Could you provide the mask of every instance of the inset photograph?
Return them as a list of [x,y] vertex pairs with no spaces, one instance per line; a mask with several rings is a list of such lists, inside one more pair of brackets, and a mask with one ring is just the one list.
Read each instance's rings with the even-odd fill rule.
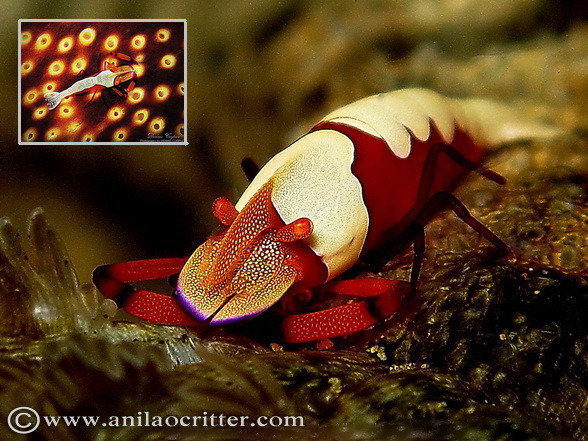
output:
[[81,144],[88,143],[111,144],[165,143],[186,145],[185,133],[186,97],[186,69],[185,54],[186,20],[133,20],[81,21],[19,20],[20,47],[19,54],[19,144]]

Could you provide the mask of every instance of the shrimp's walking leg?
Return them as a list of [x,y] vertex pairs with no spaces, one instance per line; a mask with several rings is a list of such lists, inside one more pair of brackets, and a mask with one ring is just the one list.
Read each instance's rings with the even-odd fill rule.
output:
[[131,314],[144,319],[168,324],[186,326],[197,326],[199,322],[182,309],[176,300],[171,296],[134,288],[129,282],[160,279],[172,276],[180,271],[187,258],[160,258],[119,263],[101,266],[95,269],[93,273],[93,282],[100,292],[106,297],[116,301],[118,305]]

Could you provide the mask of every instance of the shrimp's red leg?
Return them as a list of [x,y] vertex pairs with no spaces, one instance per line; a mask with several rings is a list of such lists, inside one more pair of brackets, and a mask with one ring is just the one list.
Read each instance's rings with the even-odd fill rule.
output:
[[174,298],[170,296],[143,290],[139,290],[132,293],[127,299],[124,305],[124,310],[135,316],[146,320],[163,324],[194,327],[198,326],[200,323],[182,309]]
[[[139,281],[160,279],[165,278],[180,271],[187,259],[188,258],[162,258],[158,259],[149,259],[125,262],[101,266],[95,269],[93,274],[94,282],[105,278],[112,279],[125,283]],[[111,297],[99,287],[97,288],[108,297]]]
[[154,259],[134,261],[101,266],[95,269],[93,273],[93,282],[100,292],[117,302],[117,304],[131,314],[147,320],[174,325],[194,326],[199,323],[181,308],[173,297],[144,290],[136,290],[129,282],[159,279],[166,278],[179,272],[188,258],[164,258],[162,259]]
[[288,316],[283,320],[282,329],[285,340],[290,343],[298,343],[316,340],[322,340],[350,334],[368,328],[396,311],[405,296],[412,292],[412,286],[407,282],[402,281],[370,278],[364,278],[337,282],[331,287],[332,291],[340,294],[374,298],[372,302],[360,301],[337,307],[309,313]]

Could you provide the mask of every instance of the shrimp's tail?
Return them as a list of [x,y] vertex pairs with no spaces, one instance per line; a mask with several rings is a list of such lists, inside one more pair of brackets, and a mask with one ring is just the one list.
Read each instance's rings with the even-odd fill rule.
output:
[[54,109],[58,106],[61,101],[62,98],[59,92],[49,92],[44,95],[49,110],[53,110]]

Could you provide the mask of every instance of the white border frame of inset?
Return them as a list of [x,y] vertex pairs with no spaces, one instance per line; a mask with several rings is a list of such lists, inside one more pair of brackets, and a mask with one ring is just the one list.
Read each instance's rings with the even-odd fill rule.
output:
[[[23,146],[32,145],[42,145],[46,146],[53,145],[164,145],[188,145],[187,136],[187,80],[187,19],[19,19],[18,22],[18,126],[18,144]],[[162,140],[158,141],[106,142],[67,142],[37,141],[27,142],[22,140],[22,116],[21,112],[22,106],[22,75],[21,71],[22,67],[22,23],[37,22],[44,23],[55,22],[60,23],[77,22],[92,23],[101,22],[112,23],[116,22],[161,23],[180,22],[184,23],[183,29],[184,33],[183,37],[184,73],[183,71],[184,92],[183,109],[184,139],[181,141],[168,141]]]

